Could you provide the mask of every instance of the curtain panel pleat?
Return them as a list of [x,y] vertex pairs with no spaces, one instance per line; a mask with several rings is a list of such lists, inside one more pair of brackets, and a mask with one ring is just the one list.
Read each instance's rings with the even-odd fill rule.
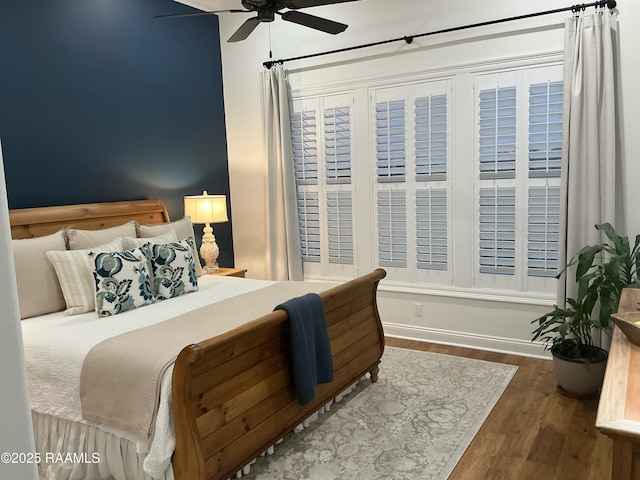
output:
[[[616,182],[616,128],[615,55],[617,16],[607,11],[590,15],[580,15],[566,20],[565,30],[563,130],[560,239],[559,266],[565,265],[583,246],[599,243],[603,240],[595,228],[596,224],[608,222],[616,226],[615,212]],[[564,305],[566,297],[576,297],[575,270],[569,270],[558,283],[558,305]]]
[[262,74],[262,91],[264,133],[266,152],[266,224],[266,275],[269,280],[303,280],[301,251],[297,213],[295,177],[293,159],[293,150],[291,137],[289,95],[286,71],[278,64],[270,69],[265,69]]

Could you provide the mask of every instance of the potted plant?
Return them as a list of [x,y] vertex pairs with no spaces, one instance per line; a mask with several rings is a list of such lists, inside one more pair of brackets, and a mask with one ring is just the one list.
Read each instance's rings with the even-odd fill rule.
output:
[[536,319],[532,323],[537,324],[532,340],[541,340],[552,353],[558,390],[570,396],[579,397],[588,397],[597,394],[602,384],[608,354],[605,350],[595,345],[593,339],[595,333],[610,333],[609,322],[610,314],[617,312],[622,288],[640,286],[639,274],[640,264],[640,234],[636,239],[632,249],[628,237],[619,235],[609,223],[596,225],[597,229],[605,234],[608,240],[604,243],[583,247],[578,253],[560,273],[557,278],[569,271],[569,267],[575,266],[575,278],[578,288],[577,296],[566,298],[566,306],[560,307],[556,305],[553,310]]

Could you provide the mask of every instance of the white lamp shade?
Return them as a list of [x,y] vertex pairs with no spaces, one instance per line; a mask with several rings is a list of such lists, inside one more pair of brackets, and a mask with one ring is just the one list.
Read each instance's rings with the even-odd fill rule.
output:
[[228,221],[226,199],[226,195],[209,195],[204,190],[203,195],[193,196],[188,196],[184,197],[184,201],[185,215],[188,215],[193,223],[220,223]]

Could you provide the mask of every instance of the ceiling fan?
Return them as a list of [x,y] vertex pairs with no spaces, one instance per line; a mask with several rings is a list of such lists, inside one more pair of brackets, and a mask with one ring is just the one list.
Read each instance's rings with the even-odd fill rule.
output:
[[[334,35],[345,31],[348,25],[320,17],[298,11],[303,8],[348,2],[357,0],[240,0],[244,9],[233,9],[217,10],[184,14],[166,15],[157,16],[153,18],[181,17],[216,14],[220,13],[245,13],[256,12],[257,15],[246,20],[227,41],[229,42],[238,42],[246,39],[260,23],[274,21],[276,13],[284,20]],[[280,11],[287,8],[285,12]]]

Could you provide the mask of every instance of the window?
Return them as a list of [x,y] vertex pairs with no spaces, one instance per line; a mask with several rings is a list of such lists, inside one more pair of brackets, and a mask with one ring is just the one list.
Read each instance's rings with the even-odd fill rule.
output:
[[558,265],[559,204],[562,139],[562,72],[560,67],[539,67],[514,71],[479,75],[475,78],[477,101],[477,197],[478,206],[476,232],[477,262],[476,287],[512,289],[523,291],[553,292]]
[[318,89],[309,94],[294,92],[292,121],[299,218],[305,278],[338,278],[362,273],[379,266],[387,270],[386,284],[433,290],[509,296],[540,296],[548,299],[555,291],[558,251],[560,179],[562,144],[562,66],[557,61],[543,65],[527,64],[504,66],[499,71],[459,70],[447,75],[402,83],[383,81],[350,85],[348,94]]
[[375,140],[376,179],[374,189],[376,197],[377,264],[387,269],[389,278],[398,281],[443,284],[451,284],[451,271],[449,267],[449,218],[448,199],[450,195],[450,185],[447,174],[450,155],[450,113],[448,109],[452,87],[450,81],[437,80],[396,87],[374,89],[371,93],[373,118],[371,135]]
[[352,276],[356,272],[354,202],[354,187],[352,179],[352,118],[353,98],[351,94],[341,94],[294,101],[291,123],[297,190],[299,226],[305,274],[324,276]]

